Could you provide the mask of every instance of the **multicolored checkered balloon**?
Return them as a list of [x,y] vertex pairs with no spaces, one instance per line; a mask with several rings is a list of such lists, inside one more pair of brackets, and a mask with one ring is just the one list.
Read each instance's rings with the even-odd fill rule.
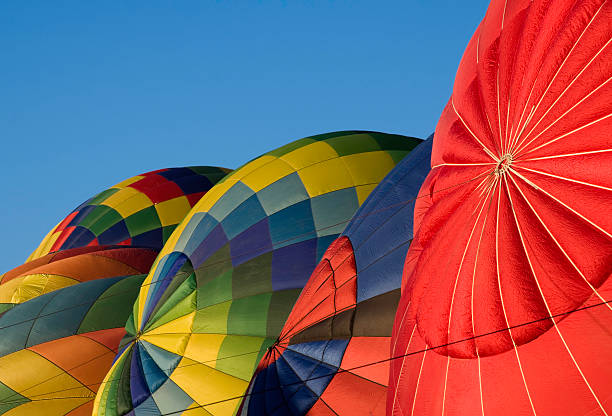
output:
[[86,246],[120,244],[160,249],[178,224],[205,193],[230,171],[224,168],[201,166],[163,169],[138,175],[123,181],[88,200],[75,209],[48,234],[28,259],[28,261],[41,257],[48,253],[73,248]]
[[181,224],[164,247],[141,288],[121,351],[97,395],[94,415],[134,414],[166,414],[190,408],[194,414],[233,414],[240,400],[226,400],[244,393],[259,359],[275,341],[300,291],[328,246],[342,231],[361,203],[390,170],[419,143],[418,139],[372,132],[344,131],[301,139],[259,157],[231,173],[205,195]]

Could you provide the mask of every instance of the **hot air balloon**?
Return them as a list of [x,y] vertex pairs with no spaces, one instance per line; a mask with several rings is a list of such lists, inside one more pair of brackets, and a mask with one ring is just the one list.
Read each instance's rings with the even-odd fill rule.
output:
[[45,293],[86,281],[102,278],[148,273],[158,253],[156,249],[119,246],[93,246],[70,249],[49,254],[26,263],[0,276],[0,313],[18,304]]
[[157,254],[174,229],[200,197],[230,171],[224,168],[198,166],[163,169],[132,177],[100,193],[79,206],[46,236],[26,263],[0,276],[0,314],[16,304],[48,292],[80,282],[105,277],[147,273]]
[[399,297],[405,256],[412,239],[412,222],[415,199],[430,166],[431,143],[431,138],[419,145],[394,168],[373,191],[341,235],[330,246],[310,278],[274,345],[266,352],[251,383],[240,414],[297,415],[375,415],[384,414],[388,379],[388,361],[392,326]]
[[100,279],[82,283],[42,295],[14,307],[0,316],[0,414],[8,416],[19,415],[74,416],[91,414],[95,394],[112,363],[120,341],[125,332],[124,326],[145,275],[135,275]]
[[230,171],[228,169],[204,166],[163,169],[146,173],[129,178],[89,199],[74,210],[54,228],[53,228],[27,260],[33,260],[49,253],[78,247],[119,244],[152,248],[160,250],[174,229],[201,197],[207,191]]
[[595,415],[612,413],[612,357],[608,352],[612,346],[612,279],[612,218],[608,208],[612,203],[612,82],[612,3],[603,0],[509,1],[494,0],[467,48],[457,73],[453,93],[437,125],[432,156],[432,169],[422,191],[430,196],[422,201],[414,242],[407,256],[405,288],[395,321],[388,405],[390,414],[526,415],[531,414]]
[[260,156],[228,175],[203,197],[177,229],[162,251],[143,285],[126,328],[131,337],[126,338],[103,387],[97,394],[94,415],[152,414],[180,413],[189,408],[192,414],[234,414],[260,358],[274,342],[303,286],[328,246],[338,235],[363,201],[376,185],[420,140],[401,136],[370,132],[345,131],[304,138]]

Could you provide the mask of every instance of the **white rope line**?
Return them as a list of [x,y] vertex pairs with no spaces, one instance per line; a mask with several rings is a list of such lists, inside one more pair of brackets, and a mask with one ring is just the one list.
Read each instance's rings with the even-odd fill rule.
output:
[[521,169],[545,176],[570,182],[579,184],[600,189],[608,191],[612,191],[612,188],[604,186],[569,178],[563,176],[557,175],[529,168],[517,164],[513,167],[516,169]]
[[451,97],[451,104],[455,113],[465,127],[474,138],[482,147],[486,154],[487,153],[495,162],[499,163],[499,158],[489,149],[485,146],[469,127],[458,112],[456,108],[455,107],[453,99]]
[[[535,407],[527,384],[526,379],[518,351],[518,349],[511,330],[505,306],[502,292],[501,279],[499,260],[499,216],[501,201],[501,183],[498,195],[496,223],[495,240],[496,262],[496,270],[498,287],[501,305],[505,323],[508,328],[508,332],[515,354],[522,379],[531,408],[533,415],[536,415]],[[506,175],[504,175],[503,179],[506,185],[506,189],[508,189]]]

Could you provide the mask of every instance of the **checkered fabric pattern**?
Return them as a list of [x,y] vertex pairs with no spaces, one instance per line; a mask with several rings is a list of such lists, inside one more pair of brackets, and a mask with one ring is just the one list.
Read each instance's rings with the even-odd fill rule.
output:
[[29,256],[28,261],[41,257],[49,253],[79,247],[116,244],[146,247],[160,249],[178,224],[205,193],[230,171],[223,168],[198,166],[163,169],[135,176],[124,181],[98,194],[75,209],[46,236],[35,251]]
[[100,415],[131,414],[165,414],[189,408],[192,414],[233,414],[239,403],[239,399],[210,404],[244,393],[258,361],[275,339],[308,277],[329,245],[342,231],[361,203],[390,170],[419,143],[418,139],[372,132],[346,131],[305,138],[258,157],[230,174],[208,192],[193,209],[164,247],[143,286],[127,326],[128,336],[107,378],[108,382],[98,393],[94,413]]

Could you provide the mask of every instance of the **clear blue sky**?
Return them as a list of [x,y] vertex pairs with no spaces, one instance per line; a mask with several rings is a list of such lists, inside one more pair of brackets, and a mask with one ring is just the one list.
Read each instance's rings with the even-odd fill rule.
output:
[[0,159],[3,169],[0,211],[3,233],[0,242],[0,273],[22,263],[51,227],[85,199],[123,179],[139,173],[165,167],[189,165],[214,165],[234,168],[260,154],[300,137],[336,130],[365,129],[426,137],[433,129],[451,91],[454,76],[465,46],[486,11],[487,0],[451,1],[438,0],[362,1],[123,1],[105,2],[12,0],[0,5]]

